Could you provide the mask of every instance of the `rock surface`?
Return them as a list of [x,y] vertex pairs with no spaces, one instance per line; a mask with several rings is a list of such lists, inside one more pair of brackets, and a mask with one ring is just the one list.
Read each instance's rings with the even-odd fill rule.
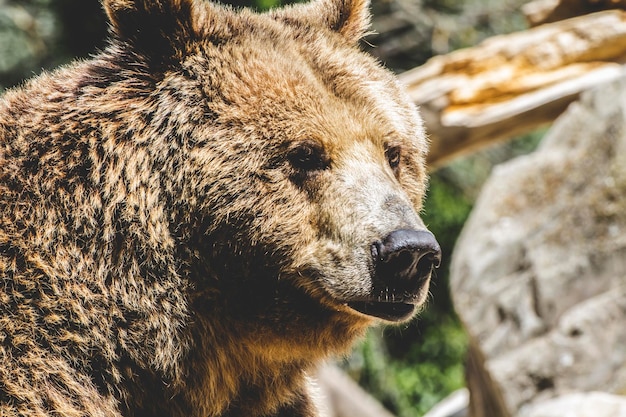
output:
[[[552,416],[549,410],[556,403],[547,401],[574,392],[598,391],[626,395],[626,221],[626,71],[620,80],[586,93],[559,118],[536,152],[498,167],[486,185],[457,244],[451,272],[451,285],[456,308],[470,334],[471,346],[468,381],[472,397],[470,407],[473,417],[504,417],[521,416],[521,410],[534,409],[532,417]],[[574,407],[571,412],[560,416],[587,417],[583,408]],[[594,411],[593,417],[614,417],[620,414]]]
[[596,392],[589,393],[576,393],[570,394],[554,399],[545,401],[538,404],[525,410],[521,413],[520,417],[595,417],[599,416],[626,417],[626,398],[619,396]]

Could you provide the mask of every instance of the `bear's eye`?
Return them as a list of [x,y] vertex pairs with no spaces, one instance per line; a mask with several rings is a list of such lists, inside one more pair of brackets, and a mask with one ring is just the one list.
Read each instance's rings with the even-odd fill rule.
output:
[[288,152],[288,159],[292,167],[302,172],[309,172],[322,170],[328,167],[328,162],[323,149],[320,144],[312,142],[303,142],[298,144]]
[[385,153],[389,165],[395,173],[399,168],[401,160],[401,151],[400,147],[397,146],[393,146],[388,148]]

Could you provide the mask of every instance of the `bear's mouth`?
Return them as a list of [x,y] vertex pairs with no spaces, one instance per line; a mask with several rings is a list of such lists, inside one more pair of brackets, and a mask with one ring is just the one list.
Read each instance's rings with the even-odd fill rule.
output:
[[366,315],[375,317],[392,322],[398,322],[403,321],[411,317],[415,311],[416,305],[404,302],[391,302],[369,301],[355,301],[346,303],[349,307],[358,312]]

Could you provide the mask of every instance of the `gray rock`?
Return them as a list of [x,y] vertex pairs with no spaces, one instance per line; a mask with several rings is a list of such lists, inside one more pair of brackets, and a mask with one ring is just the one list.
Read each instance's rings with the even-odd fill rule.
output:
[[456,308],[470,334],[472,347],[470,372],[478,373],[476,377],[469,376],[473,416],[489,416],[498,413],[497,417],[514,416],[523,406],[574,391],[626,392],[626,232],[626,71],[623,79],[587,93],[558,119],[536,152],[497,167],[487,183],[457,244],[451,270],[451,286]]
[[618,396],[597,392],[590,393],[573,393],[554,399],[545,401],[525,409],[521,412],[520,417],[597,417],[603,416],[612,417],[626,417],[626,397]]

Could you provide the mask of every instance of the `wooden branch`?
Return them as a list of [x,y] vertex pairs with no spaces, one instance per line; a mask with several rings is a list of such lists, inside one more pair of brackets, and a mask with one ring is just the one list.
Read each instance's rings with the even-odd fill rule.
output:
[[347,375],[337,367],[329,364],[321,367],[318,371],[317,377],[319,386],[326,401],[326,407],[331,417],[394,417],[391,413],[386,410],[379,402],[366,392],[355,382]]
[[600,11],[611,9],[626,9],[626,0],[535,0],[522,6],[522,10],[528,22],[532,26],[536,26],[547,23],[550,23]]
[[419,105],[432,141],[429,159],[430,166],[436,168],[455,156],[466,153],[479,147],[529,131],[552,121],[583,91],[603,82],[617,78],[624,70],[623,64],[626,60],[626,11],[610,10],[583,16],[530,29],[526,31],[490,38],[478,46],[435,57],[422,66],[400,75],[401,81],[406,85],[409,96]]
[[423,417],[467,417],[469,412],[469,392],[467,388],[462,388],[455,391],[442,400],[426,413]]

